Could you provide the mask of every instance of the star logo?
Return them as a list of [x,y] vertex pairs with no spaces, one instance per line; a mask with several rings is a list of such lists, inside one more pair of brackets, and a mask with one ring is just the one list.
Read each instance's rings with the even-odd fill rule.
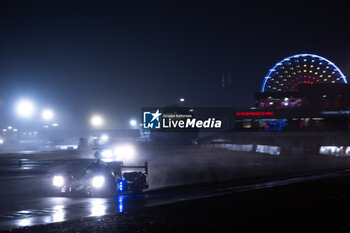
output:
[[160,129],[161,127],[161,117],[162,113],[161,113],[158,108],[156,111],[144,111],[143,114],[143,119],[144,125],[143,123],[143,128],[148,129]]
[[159,121],[159,116],[163,115],[161,114],[163,113],[159,113],[159,109],[156,109],[158,110],[154,113],[151,113],[151,114],[153,117],[151,121],[152,122],[155,120]]

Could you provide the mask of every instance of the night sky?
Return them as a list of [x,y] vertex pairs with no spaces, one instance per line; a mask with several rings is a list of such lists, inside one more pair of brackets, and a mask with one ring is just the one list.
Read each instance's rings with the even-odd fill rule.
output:
[[139,119],[141,107],[163,106],[177,103],[180,97],[185,97],[187,106],[223,106],[220,84],[220,73],[231,72],[233,81],[231,106],[252,106],[254,92],[258,91],[265,75],[274,64],[286,57],[300,53],[313,53],[324,57],[334,62],[346,76],[350,76],[350,19],[346,7],[333,2],[306,3],[295,1],[285,1],[271,4],[264,1],[257,3],[250,1],[223,3],[217,1],[192,3],[175,1],[164,3],[152,3],[148,1],[138,4],[133,1],[0,1],[0,127],[18,123],[13,113],[13,105],[18,98],[27,97],[36,101],[38,108],[50,106],[58,113],[57,118],[62,126],[80,128],[85,128],[92,113],[101,113],[108,121],[107,128],[124,128],[128,126],[128,120],[132,117]]

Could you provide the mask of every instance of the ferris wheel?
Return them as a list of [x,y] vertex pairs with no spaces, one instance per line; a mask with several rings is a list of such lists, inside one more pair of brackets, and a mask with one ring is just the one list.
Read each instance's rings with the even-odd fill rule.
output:
[[307,84],[330,83],[328,84],[337,83],[347,83],[346,78],[341,71],[335,64],[328,60],[324,58],[317,55],[309,54],[299,54],[292,56],[288,57],[279,62],[270,70],[265,78],[261,87],[261,92],[281,92],[298,91],[296,87],[300,84]]

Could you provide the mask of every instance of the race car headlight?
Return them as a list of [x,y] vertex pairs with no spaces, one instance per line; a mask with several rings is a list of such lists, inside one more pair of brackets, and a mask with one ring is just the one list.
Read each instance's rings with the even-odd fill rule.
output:
[[54,176],[53,179],[53,185],[58,187],[62,187],[64,184],[64,178],[61,176]]
[[91,183],[94,188],[101,188],[104,184],[105,178],[102,176],[96,176],[92,178]]
[[113,156],[113,151],[109,149],[106,149],[101,152],[101,156],[104,158],[109,158]]

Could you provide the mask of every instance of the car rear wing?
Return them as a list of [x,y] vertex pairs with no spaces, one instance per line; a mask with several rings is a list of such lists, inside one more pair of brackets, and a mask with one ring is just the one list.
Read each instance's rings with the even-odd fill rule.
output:
[[143,167],[142,165],[137,166],[123,165],[122,163],[121,168],[121,169],[126,168],[126,169],[128,168],[132,168],[143,169],[145,170],[145,174],[148,174],[148,162],[145,162]]

